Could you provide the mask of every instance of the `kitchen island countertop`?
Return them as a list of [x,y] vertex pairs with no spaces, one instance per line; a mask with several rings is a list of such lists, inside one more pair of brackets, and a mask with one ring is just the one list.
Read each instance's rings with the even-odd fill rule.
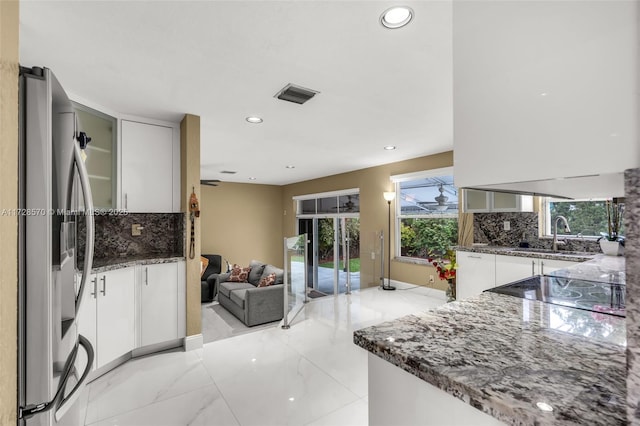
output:
[[[479,296],[448,304],[429,312],[408,316],[354,332],[354,342],[366,350],[507,424],[580,424],[601,425],[624,424],[626,420],[626,359],[625,355],[626,339],[625,318],[601,314],[493,293],[484,293]],[[609,265],[617,261],[597,256],[591,265]],[[545,412],[537,407],[539,401],[553,406],[553,412]]]

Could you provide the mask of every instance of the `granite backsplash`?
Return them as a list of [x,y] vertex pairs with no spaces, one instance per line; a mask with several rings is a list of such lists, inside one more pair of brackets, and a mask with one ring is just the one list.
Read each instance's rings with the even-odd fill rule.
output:
[[[522,242],[527,242],[530,248],[551,249],[552,243],[552,238],[538,238],[538,213],[520,212],[516,213],[474,213],[474,243],[485,243],[494,246],[516,247]],[[591,252],[597,253],[601,252],[598,242],[593,240],[581,239],[566,240],[566,245],[562,245],[562,250],[570,251]],[[510,231],[505,231],[503,225],[505,221],[509,221],[510,225]],[[565,241],[564,237],[560,236],[561,240]]]
[[[108,264],[116,259],[139,258],[150,258],[177,257],[184,256],[184,250],[185,226],[183,213],[131,213],[124,215],[95,215],[95,233],[94,265]],[[83,261],[84,253],[84,236],[86,229],[82,220],[78,226],[79,242],[79,261]],[[138,224],[142,227],[140,236],[132,236],[132,224]]]

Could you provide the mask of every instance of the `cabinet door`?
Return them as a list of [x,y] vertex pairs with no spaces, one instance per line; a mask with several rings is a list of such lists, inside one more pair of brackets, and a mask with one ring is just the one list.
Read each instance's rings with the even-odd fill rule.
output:
[[522,279],[538,274],[538,260],[534,258],[496,255],[496,286],[500,286],[506,284]]
[[464,212],[487,212],[491,211],[491,192],[478,190],[466,189],[464,192]]
[[480,294],[483,291],[495,286],[495,255],[491,254],[478,253],[458,251],[457,256],[458,269],[457,274],[456,285],[457,299],[460,300]]
[[174,263],[142,266],[140,275],[141,283],[140,342],[142,346],[163,342],[178,338],[178,265]]
[[[88,339],[95,351],[97,347],[97,325],[96,321],[97,309],[97,280],[98,278],[96,274],[92,274],[86,285],[83,293],[82,302],[78,309],[77,318],[78,333]],[[78,355],[80,358],[80,365],[86,365],[86,354],[84,350],[79,350]],[[92,370],[96,368],[96,359],[94,356],[94,362]],[[78,278],[78,283],[81,278]]]
[[107,272],[102,274],[98,274],[97,286],[98,290],[97,309],[97,367],[99,368],[134,349],[135,336],[134,332],[135,322],[134,300],[135,294],[135,275],[134,268],[130,267]]
[[561,269],[576,265],[576,262],[560,260],[539,259],[539,271],[538,273],[542,275],[551,273],[552,272]]
[[134,212],[173,212],[173,183],[174,179],[173,160],[173,129],[169,127],[122,120],[122,205],[126,210]]

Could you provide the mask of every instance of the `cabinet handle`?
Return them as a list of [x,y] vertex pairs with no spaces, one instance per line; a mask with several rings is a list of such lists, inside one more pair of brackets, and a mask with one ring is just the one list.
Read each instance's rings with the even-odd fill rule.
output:
[[148,285],[148,267],[145,267],[145,285],[149,286]]
[[544,263],[545,262],[541,261],[541,275],[544,275]]
[[106,276],[102,276],[101,280],[102,282],[103,288],[100,292],[105,296],[106,296]]
[[90,294],[95,298],[93,299],[97,298],[97,277],[94,277],[92,280],[93,288],[93,292]]
[[482,257],[480,256],[468,255],[468,258],[481,259]]
[[530,275],[535,276],[535,262],[536,261],[532,260],[532,274]]
[[125,203],[124,209],[127,210],[128,208],[128,196],[126,192],[124,195],[124,205]]

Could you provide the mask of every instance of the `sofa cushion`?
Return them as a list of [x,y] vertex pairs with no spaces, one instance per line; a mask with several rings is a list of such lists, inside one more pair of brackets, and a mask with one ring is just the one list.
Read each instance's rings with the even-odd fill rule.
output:
[[201,279],[204,275],[205,271],[207,268],[209,263],[209,259],[205,258],[206,257],[201,256]]
[[271,273],[265,277],[261,278],[257,286],[258,287],[266,287],[274,284],[276,279],[276,275],[275,273]]
[[[244,309],[245,297],[247,293],[248,289],[239,289],[237,290],[231,291],[231,295],[230,298],[232,302],[233,302],[240,307]],[[256,288],[254,287],[252,286],[252,288]]]
[[242,268],[235,264],[230,273],[230,275],[227,281],[232,282],[248,282],[247,280],[251,269],[248,267]]
[[228,298],[231,298],[231,293],[235,290],[252,288],[256,288],[252,284],[248,283],[231,282],[227,281],[219,284],[218,292],[224,295]]
[[249,267],[251,268],[249,274],[248,278],[248,282],[254,285],[258,284],[263,274],[266,265],[262,262],[255,260],[251,260]]
[[274,285],[275,284],[281,284],[285,281],[283,281],[284,275],[284,270],[282,269],[276,268],[275,266],[271,265],[266,265],[263,273],[261,279],[266,277],[270,274],[275,273],[276,277]]

